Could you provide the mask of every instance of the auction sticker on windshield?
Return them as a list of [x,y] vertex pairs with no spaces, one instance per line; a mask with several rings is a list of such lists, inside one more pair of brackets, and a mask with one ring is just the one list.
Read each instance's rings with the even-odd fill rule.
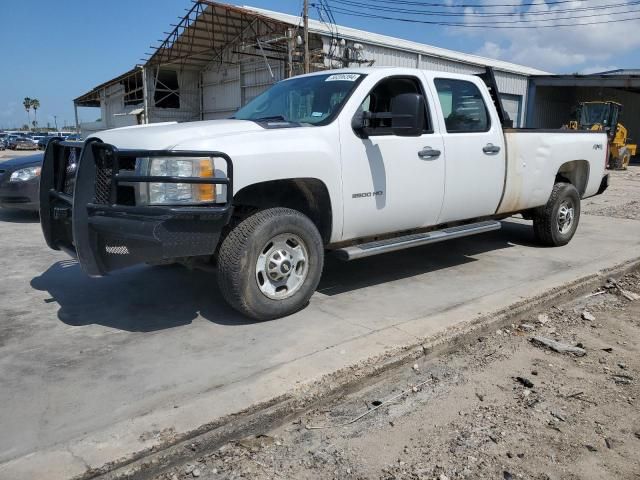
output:
[[324,80],[326,81],[353,81],[357,80],[360,76],[360,74],[346,73],[344,74],[335,74],[331,75]]

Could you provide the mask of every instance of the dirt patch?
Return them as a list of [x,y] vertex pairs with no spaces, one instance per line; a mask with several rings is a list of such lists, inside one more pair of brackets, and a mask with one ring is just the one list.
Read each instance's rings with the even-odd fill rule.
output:
[[635,201],[635,200],[620,205],[610,206],[589,211],[584,213],[591,215],[611,217],[636,220],[640,220],[640,201]]
[[[234,442],[155,478],[165,480],[192,478],[219,479],[323,478],[386,479],[523,478],[546,479],[640,478],[640,407],[640,300],[630,301],[612,284],[594,291],[596,295],[581,297],[525,319],[522,323],[481,336],[453,353],[416,363],[385,374],[376,383],[317,408],[275,430]],[[530,340],[535,336],[587,351],[585,355],[558,353]],[[622,289],[640,294],[640,275],[634,272],[617,282]]]

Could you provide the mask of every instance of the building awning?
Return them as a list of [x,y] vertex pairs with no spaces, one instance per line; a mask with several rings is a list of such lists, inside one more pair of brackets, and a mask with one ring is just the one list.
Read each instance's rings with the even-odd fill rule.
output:
[[562,87],[594,87],[617,88],[628,90],[636,90],[640,89],[640,71],[636,70],[631,70],[627,71],[621,70],[584,75],[538,75],[530,77],[531,81],[537,86]]
[[141,76],[142,74],[142,70],[140,65],[136,65],[134,68],[117,77],[114,78],[95,87],[90,91],[74,99],[74,105],[82,107],[100,107],[100,99],[101,91],[104,89],[122,82],[136,76],[140,76],[139,84],[142,84]]
[[144,108],[137,108],[127,112],[112,114],[115,116],[127,116],[131,115],[134,116],[142,114],[144,112]]

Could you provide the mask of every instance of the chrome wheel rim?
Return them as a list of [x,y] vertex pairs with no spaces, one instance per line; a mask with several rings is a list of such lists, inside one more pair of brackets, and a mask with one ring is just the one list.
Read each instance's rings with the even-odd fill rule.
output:
[[575,215],[573,203],[569,200],[564,200],[561,204],[558,210],[557,221],[557,225],[559,233],[564,234],[568,233],[571,229],[575,218]]
[[287,233],[275,236],[264,245],[257,260],[255,272],[257,285],[262,293],[270,299],[281,300],[292,296],[299,290],[306,280],[308,273],[308,254],[306,246],[299,236]]

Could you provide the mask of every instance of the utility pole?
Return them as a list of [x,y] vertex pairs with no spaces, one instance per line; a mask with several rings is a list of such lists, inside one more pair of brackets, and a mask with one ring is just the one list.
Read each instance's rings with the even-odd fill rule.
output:
[[309,44],[308,18],[308,6],[309,8],[308,0],[304,0],[303,14],[304,28],[304,73],[309,73],[310,71]]

